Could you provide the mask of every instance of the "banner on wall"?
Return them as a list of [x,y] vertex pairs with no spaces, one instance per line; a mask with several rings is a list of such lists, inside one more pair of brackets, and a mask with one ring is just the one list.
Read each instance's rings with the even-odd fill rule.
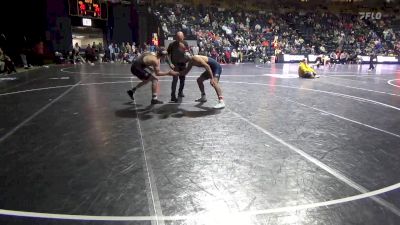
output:
[[[398,63],[399,61],[399,59],[397,57],[393,56],[377,56],[377,58],[373,60],[375,61],[373,62],[384,63]],[[283,57],[284,62],[298,62],[307,57],[304,55],[296,55],[284,54]],[[363,62],[369,62],[370,60],[370,56],[361,55],[359,56],[358,56],[361,60]],[[308,61],[311,62],[315,62],[318,56],[319,55],[314,55],[310,54],[309,56],[308,54]]]
[[399,62],[398,58],[397,58],[393,56],[377,56],[377,62],[381,63],[382,61],[382,63],[387,62],[396,63],[394,62]]
[[306,57],[303,55],[296,55],[284,54],[283,56],[284,62],[296,62],[300,61]]

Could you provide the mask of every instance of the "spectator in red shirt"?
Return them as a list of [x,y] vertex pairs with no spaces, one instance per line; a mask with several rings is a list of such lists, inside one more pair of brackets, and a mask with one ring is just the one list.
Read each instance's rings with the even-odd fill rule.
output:
[[229,49],[228,48],[225,52],[225,55],[226,63],[229,64],[231,63],[231,53]]
[[80,2],[77,4],[79,4],[80,14],[82,15],[86,15],[86,8],[85,3],[84,5],[82,1],[78,1]]
[[268,40],[264,40],[262,43],[263,48],[264,47],[268,47],[269,45],[269,41]]

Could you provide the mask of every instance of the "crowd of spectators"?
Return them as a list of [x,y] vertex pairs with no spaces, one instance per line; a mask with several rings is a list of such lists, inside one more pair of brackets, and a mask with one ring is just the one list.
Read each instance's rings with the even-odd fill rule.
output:
[[400,45],[396,38],[400,35],[391,29],[394,19],[379,21],[376,27],[384,30],[381,31],[360,18],[359,14],[343,13],[338,14],[322,10],[315,10],[308,12],[297,11],[292,9],[284,12],[266,12],[260,11],[254,12],[239,10],[226,10],[210,7],[195,7],[176,4],[174,5],[160,5],[152,10],[154,15],[158,17],[165,39],[181,29],[187,36],[193,36],[198,40],[194,52],[215,58],[224,63],[247,61],[252,61],[257,58],[265,62],[272,56],[277,56],[281,54],[313,54],[318,55],[322,54],[339,61],[343,63],[356,62],[359,55],[398,55]]
[[396,16],[392,15],[384,15],[383,17],[378,20],[372,20],[371,22],[373,25],[376,31],[382,35],[383,41],[387,43],[388,45],[389,46],[393,48],[394,52],[400,52],[400,18]]
[[9,74],[13,72],[16,72],[15,66],[13,62],[9,56],[5,54],[2,48],[0,48],[0,74],[5,73]]
[[383,45],[378,35],[362,20],[361,20],[359,15],[345,14],[344,13],[336,14],[325,12],[321,12],[299,13],[293,12],[286,15],[285,16],[299,31],[304,37],[309,44],[315,48],[318,53],[326,53],[334,51],[344,51],[350,54],[361,55],[366,55],[373,51],[378,54],[386,55],[388,50],[387,46]]
[[[157,17],[161,30],[162,39],[175,36],[177,31],[183,31],[186,36],[193,40],[197,40],[197,44],[191,46],[191,53],[205,55],[211,57],[222,63],[253,62],[257,61],[265,63],[275,58],[280,59],[283,54],[302,55],[317,55],[323,58],[329,58],[331,62],[344,63],[360,62],[360,55],[381,55],[398,56],[400,51],[400,18],[392,13],[384,15],[380,19],[372,20],[361,19],[358,13],[334,13],[325,9],[305,10],[297,10],[289,7],[278,11],[263,11],[227,10],[219,8],[202,6],[196,7],[179,4],[166,4],[148,9],[152,14]],[[115,62],[128,63],[144,51],[156,52],[155,46],[146,44],[140,45],[133,43],[109,43],[105,45],[94,42],[85,46],[81,46],[77,43],[66,53],[55,52],[55,63],[75,63]],[[16,54],[9,53],[6,48],[0,49],[0,73],[10,73],[15,72],[15,64],[21,65],[28,70],[33,65],[42,66],[45,53],[43,42],[29,42],[25,36]],[[6,46],[2,42],[7,39],[3,34],[0,38],[2,46]]]
[[85,47],[81,47],[78,42],[75,42],[74,46],[66,55],[56,51],[56,63],[62,63],[81,64],[88,63],[92,65],[97,62],[100,63],[106,62],[113,63],[117,62],[124,63],[131,63],[137,56],[146,51],[151,52],[156,52],[156,47],[153,45],[149,45],[145,44],[142,46],[138,46],[135,42],[131,43],[127,42],[117,43],[112,42],[105,46],[101,43],[95,43],[89,44]]
[[[96,63],[110,62],[108,63],[130,63],[143,52],[156,52],[156,47],[153,45],[143,44],[141,47],[134,42],[110,43],[105,46],[101,43],[96,43],[88,44],[85,46],[80,46],[78,42],[75,42],[73,47],[67,52],[62,52],[58,51],[54,52],[53,59],[56,64],[88,64],[93,65]],[[0,75],[5,74],[10,74],[16,71],[16,65],[22,66],[26,69],[29,69],[34,66],[40,66],[49,67],[44,64],[44,47],[43,42],[39,42],[32,46],[23,43],[16,53],[14,53],[14,57],[9,56],[0,46]]]
[[[9,74],[17,71],[16,66],[22,65],[26,69],[31,69],[32,65],[37,66],[44,66],[44,44],[42,40],[34,41],[29,40],[26,36],[16,37],[9,37],[4,34],[0,34],[0,74]],[[15,48],[9,41],[12,39],[17,39],[13,42],[18,42],[18,44]]]
[[201,10],[196,10],[192,7],[183,6],[178,4],[173,6],[161,6],[153,12],[159,19],[165,36],[173,35],[176,31],[181,30],[188,36],[194,36],[197,38],[199,53],[215,58],[219,59],[219,61],[228,62],[248,60],[252,60],[255,58],[260,58],[264,59],[268,56],[278,54],[280,50],[278,46],[280,41],[284,41],[292,46],[293,51],[301,51],[300,47],[295,45],[295,38],[297,34],[295,30],[289,27],[287,23],[280,17],[268,13],[257,14],[240,11],[222,11],[215,8],[204,8]]

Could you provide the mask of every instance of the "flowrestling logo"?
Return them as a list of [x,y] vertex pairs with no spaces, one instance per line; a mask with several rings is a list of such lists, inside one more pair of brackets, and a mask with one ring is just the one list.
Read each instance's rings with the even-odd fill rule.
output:
[[362,19],[369,20],[380,20],[382,17],[382,13],[380,12],[359,12],[360,18],[360,19],[364,20]]

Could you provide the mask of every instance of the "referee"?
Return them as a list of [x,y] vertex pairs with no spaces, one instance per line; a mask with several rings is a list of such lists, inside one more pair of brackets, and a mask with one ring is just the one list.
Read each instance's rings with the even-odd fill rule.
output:
[[374,58],[375,60],[376,56],[374,52],[371,52],[370,57],[369,67],[368,71],[371,71],[375,69],[374,62]]
[[[168,47],[167,51],[168,53],[167,62],[171,68],[172,69],[176,71],[180,72],[186,69],[185,54],[186,53],[179,48],[179,44],[182,43],[184,44],[186,49],[188,49],[188,43],[184,40],[184,36],[183,32],[179,31],[176,35],[176,41],[172,42]],[[178,93],[178,97],[184,97],[183,91],[185,82],[185,76],[175,76],[173,78],[171,89],[171,101],[174,102],[178,102],[178,99],[176,97],[176,89],[178,81],[178,77],[180,81]]]

